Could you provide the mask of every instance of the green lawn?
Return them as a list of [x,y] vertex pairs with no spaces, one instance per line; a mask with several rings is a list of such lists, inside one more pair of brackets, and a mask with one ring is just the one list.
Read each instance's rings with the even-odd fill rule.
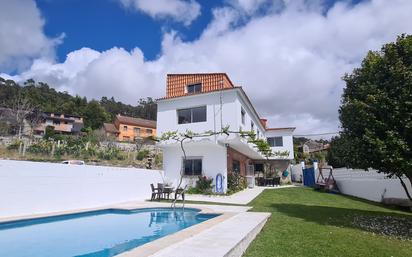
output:
[[402,240],[366,231],[353,224],[354,217],[361,217],[392,216],[407,219],[409,225],[412,218],[412,213],[386,208],[381,205],[344,196],[319,192],[305,188],[284,188],[286,189],[266,190],[248,205],[254,206],[252,211],[267,212],[273,213],[261,232],[249,247],[244,256],[251,257],[274,256],[348,256],[385,256],[389,257],[412,256],[412,241]]

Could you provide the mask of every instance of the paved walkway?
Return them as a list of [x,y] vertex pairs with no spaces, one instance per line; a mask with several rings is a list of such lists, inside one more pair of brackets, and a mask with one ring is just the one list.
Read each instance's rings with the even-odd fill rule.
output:
[[171,245],[150,256],[154,257],[208,257],[241,256],[262,228],[266,221],[271,213],[246,212],[248,213],[240,213],[231,218],[216,225],[198,234],[177,243]]
[[268,189],[277,189],[291,187],[296,187],[293,185],[285,185],[287,186],[269,187],[260,187],[248,188],[242,191],[229,196],[209,195],[203,195],[187,194],[186,196],[186,200],[194,201],[213,202],[217,203],[236,204],[247,204],[259,195],[263,190]]

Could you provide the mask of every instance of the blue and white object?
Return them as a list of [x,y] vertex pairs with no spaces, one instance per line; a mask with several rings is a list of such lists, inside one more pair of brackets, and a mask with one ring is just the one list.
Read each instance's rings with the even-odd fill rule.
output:
[[222,193],[224,193],[223,180],[223,175],[220,173],[219,172],[216,176],[216,193],[224,194]]

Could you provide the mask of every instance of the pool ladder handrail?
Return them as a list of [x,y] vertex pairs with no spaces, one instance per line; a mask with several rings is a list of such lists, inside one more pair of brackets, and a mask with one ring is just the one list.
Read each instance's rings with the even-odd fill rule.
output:
[[[187,189],[187,184],[182,190],[182,192],[180,194],[182,196],[183,204],[182,209],[186,208],[185,207],[185,199],[184,195]],[[178,199],[178,195],[176,192],[175,194],[175,198],[172,203],[171,206],[171,208],[175,209],[176,207],[176,203]],[[178,190],[177,188],[176,190]]]

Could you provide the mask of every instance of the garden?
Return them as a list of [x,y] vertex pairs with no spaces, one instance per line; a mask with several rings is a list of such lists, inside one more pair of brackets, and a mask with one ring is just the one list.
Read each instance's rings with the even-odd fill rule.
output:
[[244,257],[281,256],[376,256],[410,256],[412,249],[412,213],[405,210],[388,208],[380,204],[342,195],[319,192],[309,188],[285,188],[274,190],[266,190],[248,205],[253,206],[251,211],[270,212],[271,216],[262,230],[246,251]]
[[58,135],[54,135],[49,137],[39,138],[32,140],[17,139],[13,140],[11,144],[6,145],[0,145],[0,155],[2,158],[35,161],[60,162],[64,160],[78,159],[90,164],[99,165],[133,166],[140,168],[151,168],[156,169],[161,168],[162,162],[161,152],[156,150],[152,147],[139,146],[128,149],[121,149],[116,142],[102,142],[92,135],[80,136]]

